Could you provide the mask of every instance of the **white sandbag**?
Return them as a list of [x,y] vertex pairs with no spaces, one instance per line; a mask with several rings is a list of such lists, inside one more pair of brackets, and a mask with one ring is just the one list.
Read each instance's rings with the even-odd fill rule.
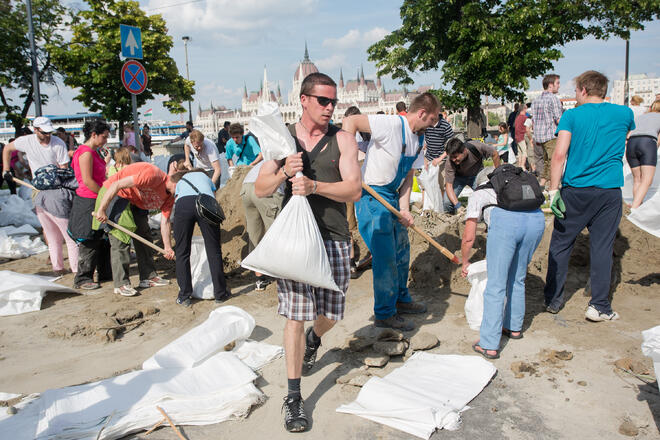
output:
[[166,173],[168,173],[167,165],[171,156],[169,155],[155,155],[157,156],[152,156],[152,163],[156,166],[162,171]]
[[471,330],[479,331],[483,315],[483,294],[485,290],[487,282],[487,267],[486,260],[482,260],[469,265],[467,278],[472,286],[464,307],[466,319]]
[[[306,197],[294,194],[277,217],[258,245],[242,262],[242,267],[276,278],[288,279],[331,290],[340,290],[334,281],[328,258],[319,229]],[[296,152],[295,142],[284,123],[278,106],[274,102],[260,105],[257,116],[251,117],[250,128],[259,139],[265,160],[282,159]],[[297,176],[303,175],[297,172]]]
[[242,261],[241,266],[250,270],[276,278],[287,279],[331,290],[340,291],[333,278],[332,272],[323,240],[306,197],[294,195],[276,218],[256,248]]
[[411,191],[410,198],[410,203],[422,202],[423,197],[422,193],[413,191]]
[[249,122],[250,130],[258,137],[263,156],[265,161],[282,159],[297,152],[295,142],[288,129],[283,122],[282,116],[278,105],[272,101],[259,106],[257,115],[252,117]]
[[255,371],[260,370],[263,366],[284,355],[284,351],[283,347],[250,340],[246,340],[242,341],[238,341],[235,347],[232,351],[239,359]]
[[214,298],[213,285],[208,261],[205,248],[204,241],[202,236],[192,236],[190,262],[193,291],[192,295],[194,298],[210,300]]
[[14,225],[19,226],[27,224],[41,229],[41,225],[33,209],[33,205],[31,200],[26,200],[17,195],[11,195],[7,198],[3,198],[2,202],[0,202],[0,226]]
[[[622,188],[622,195],[623,199],[626,203],[631,204],[633,200],[633,181],[632,172],[629,165],[624,157],[623,163],[624,185]],[[660,172],[655,171],[653,180],[645,197],[644,202],[650,199],[658,192],[660,192]],[[658,161],[660,164],[660,150],[658,150]]]
[[48,277],[36,275],[30,275],[22,274],[10,271],[0,271],[0,279],[2,279],[2,283],[0,283],[0,316],[14,315],[39,310],[43,298],[48,291],[55,292],[67,292],[78,293],[70,288],[54,283],[57,277]]
[[160,229],[160,225],[162,217],[162,213],[159,212],[159,213],[152,215],[148,217],[148,224],[151,230],[152,229]]
[[33,226],[25,224],[27,225],[22,225],[18,227],[14,226],[10,226],[0,227],[0,233],[4,233],[8,236],[21,235],[37,235],[40,233]]
[[337,408],[337,412],[354,414],[408,433],[427,440],[436,429],[456,430],[460,425],[460,413],[467,409],[466,405],[483,390],[496,372],[496,368],[489,362],[479,356],[441,355],[418,351],[400,367],[383,378],[374,376],[362,387],[355,401]]
[[27,235],[16,235],[8,237],[6,233],[0,230],[0,257],[14,259],[26,258],[33,255],[48,251],[48,248],[38,236],[32,239]]
[[655,236],[660,238],[660,191],[657,191],[651,198],[645,199],[646,201],[636,209],[631,209],[631,213],[627,217],[631,222],[641,229]]
[[419,183],[423,186],[424,192],[424,201],[423,210],[430,210],[442,213],[444,212],[442,194],[440,189],[438,180],[439,166],[434,166],[433,164],[429,164],[427,169],[423,168],[419,176]]
[[[642,332],[643,340],[641,347],[644,355],[652,358],[654,365],[656,379],[660,378],[660,326],[657,326]],[[660,388],[660,380],[656,380],[656,385]]]
[[142,369],[167,368],[189,368],[199,364],[214,354],[224,349],[225,346],[231,342],[248,338],[255,326],[254,318],[242,309],[234,306],[223,306],[212,311],[206,321],[164,347],[143,363]]

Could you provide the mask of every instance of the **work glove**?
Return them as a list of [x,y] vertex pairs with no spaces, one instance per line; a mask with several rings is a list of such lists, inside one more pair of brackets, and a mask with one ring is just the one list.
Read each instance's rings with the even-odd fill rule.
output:
[[549,193],[549,197],[551,201],[551,205],[550,207],[552,212],[556,217],[560,219],[564,219],[565,217],[566,208],[564,202],[562,198],[559,190],[550,190]]
[[5,171],[3,175],[4,180],[8,183],[12,183],[13,181],[13,176],[11,172],[9,171]]

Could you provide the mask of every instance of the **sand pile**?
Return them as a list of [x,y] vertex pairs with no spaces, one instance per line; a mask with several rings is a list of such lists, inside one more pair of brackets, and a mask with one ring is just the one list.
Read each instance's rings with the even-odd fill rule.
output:
[[235,271],[242,271],[239,264],[248,253],[248,238],[246,230],[245,214],[242,202],[241,193],[242,183],[245,177],[252,167],[245,166],[237,166],[232,176],[221,190],[216,193],[216,199],[224,211],[226,219],[221,226],[221,236],[223,263],[225,274],[229,274]]

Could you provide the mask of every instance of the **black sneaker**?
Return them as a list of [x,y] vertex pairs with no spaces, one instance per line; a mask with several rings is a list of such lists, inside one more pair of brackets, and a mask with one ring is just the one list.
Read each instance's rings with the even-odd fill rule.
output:
[[410,331],[415,329],[415,325],[413,322],[402,317],[398,313],[386,319],[381,320],[377,318],[374,323],[375,327],[382,328],[390,328],[403,331]]
[[313,326],[309,327],[305,333],[305,351],[303,361],[303,373],[308,373],[313,367],[315,363],[317,355],[318,347],[319,346],[315,347],[309,344],[309,335],[312,330],[313,332]]
[[266,288],[271,282],[271,280],[265,277],[261,278],[258,278],[255,284],[255,290],[258,291],[264,291]]
[[357,265],[355,261],[353,260],[351,260],[350,265],[350,278],[353,279],[357,279],[359,275]]
[[176,303],[185,307],[190,307],[191,305],[191,301],[190,297],[188,297],[184,299],[178,298],[176,299]]
[[284,412],[284,425],[287,431],[292,432],[302,432],[306,430],[308,425],[308,420],[304,410],[304,401],[300,396],[296,397],[286,396],[281,410]]

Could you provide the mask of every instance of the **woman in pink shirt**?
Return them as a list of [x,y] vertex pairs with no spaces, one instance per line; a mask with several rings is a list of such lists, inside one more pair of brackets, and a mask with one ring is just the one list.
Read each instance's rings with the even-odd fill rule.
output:
[[98,269],[99,282],[105,279],[111,279],[111,273],[109,247],[108,241],[103,236],[103,231],[92,231],[92,213],[95,206],[97,195],[106,177],[106,163],[98,150],[104,146],[107,142],[110,127],[106,122],[98,120],[85,123],[83,130],[86,141],[77,148],[72,157],[72,166],[79,185],[74,198],[69,221],[69,235],[79,243],[79,249],[78,270],[74,279],[74,288],[89,290],[99,288],[99,283],[94,281],[94,270]]

